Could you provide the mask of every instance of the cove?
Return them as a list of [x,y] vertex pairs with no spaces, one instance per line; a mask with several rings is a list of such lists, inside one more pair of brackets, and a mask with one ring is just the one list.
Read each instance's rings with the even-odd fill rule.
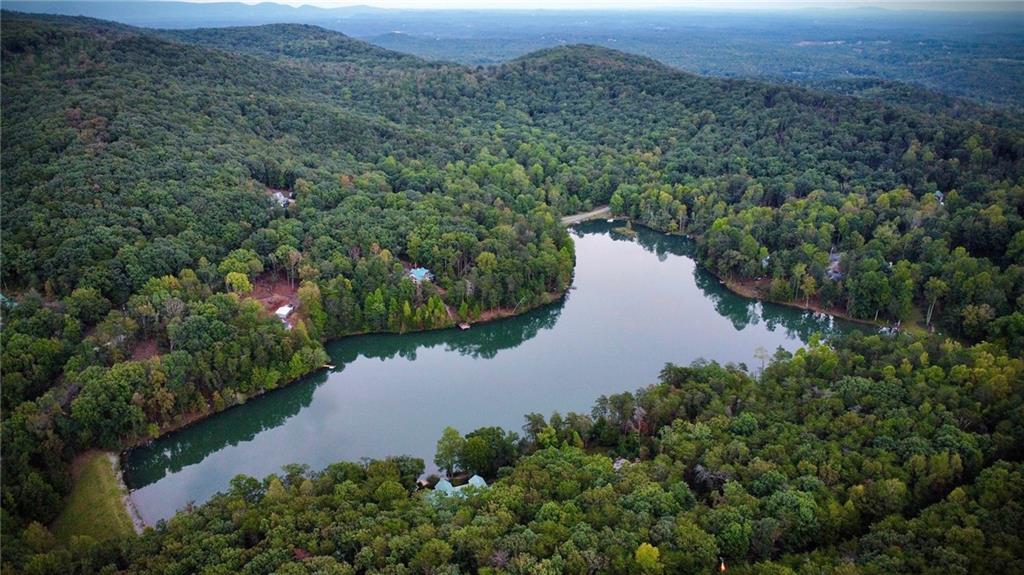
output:
[[761,303],[735,295],[693,260],[691,241],[641,228],[634,239],[613,234],[610,223],[592,222],[573,227],[577,258],[573,287],[564,300],[510,319],[476,325],[464,332],[455,329],[400,335],[370,335],[345,338],[326,345],[335,369],[318,373],[128,452],[122,461],[126,484],[143,519],[151,525],[193,502],[201,503],[225,488],[238,473],[261,478],[290,463],[306,464],[315,470],[337,461],[405,454],[423,458],[430,471],[436,443],[446,425],[464,432],[495,424],[518,432],[527,413],[587,412],[599,396],[628,391],[654,383],[665,362],[685,364],[702,359],[759,366],[756,350],[797,349],[814,333],[827,335],[856,328],[854,324],[784,306]]

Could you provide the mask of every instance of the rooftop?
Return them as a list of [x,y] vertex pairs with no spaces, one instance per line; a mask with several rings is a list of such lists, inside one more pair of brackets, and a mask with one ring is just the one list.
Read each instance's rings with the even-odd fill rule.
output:
[[410,270],[408,275],[417,282],[421,282],[425,280],[431,280],[433,276],[430,271],[426,268],[421,267],[417,267]]
[[430,494],[431,498],[437,498],[443,496],[464,495],[463,490],[470,487],[480,489],[488,488],[486,481],[480,475],[473,475],[466,484],[458,486],[453,486],[448,480],[442,479],[435,485],[432,493]]
[[448,480],[442,479],[435,485],[434,490],[437,492],[442,493],[446,495],[450,495],[454,493],[455,489],[451,483]]

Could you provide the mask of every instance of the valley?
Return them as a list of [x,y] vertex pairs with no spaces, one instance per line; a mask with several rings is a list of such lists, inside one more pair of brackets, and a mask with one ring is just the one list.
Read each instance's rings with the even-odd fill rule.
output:
[[[0,15],[0,200],[0,570],[18,574],[220,573],[450,575],[737,573],[741,575],[845,575],[1024,572],[1024,123],[1019,108],[1021,30],[1014,11],[876,11],[708,13],[683,32],[687,12],[574,13],[403,11],[230,4],[6,2]],[[468,26],[427,46],[444,17]],[[118,469],[146,526],[124,511]],[[400,52],[336,31],[346,26],[413,53]],[[421,28],[415,37],[387,33],[395,17]],[[494,34],[518,22],[531,25],[513,39]]]

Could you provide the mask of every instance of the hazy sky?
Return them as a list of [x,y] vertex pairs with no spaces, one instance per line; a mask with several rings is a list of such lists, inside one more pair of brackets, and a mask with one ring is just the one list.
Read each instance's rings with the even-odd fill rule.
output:
[[[1024,16],[1024,0],[1006,1],[974,0],[932,0],[928,1],[884,0],[270,0],[276,3],[295,5],[311,5],[325,7],[364,5],[386,8],[443,9],[457,8],[468,9],[647,9],[655,8],[746,9],[842,8],[879,7],[899,9],[984,10],[992,9],[1007,10],[1017,10]],[[239,0],[248,3],[257,3],[267,0]],[[226,1],[222,0],[193,0],[203,2]]]

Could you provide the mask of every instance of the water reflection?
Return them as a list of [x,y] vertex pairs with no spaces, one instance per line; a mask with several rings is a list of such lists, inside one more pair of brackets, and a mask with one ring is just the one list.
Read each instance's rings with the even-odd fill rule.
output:
[[384,361],[398,357],[411,361],[416,361],[418,351],[440,347],[447,351],[478,359],[492,359],[502,350],[511,349],[536,336],[539,331],[553,328],[564,306],[564,299],[510,319],[478,325],[467,331],[450,329],[412,334],[382,334],[351,337],[329,343],[327,349],[336,367],[331,370],[320,370],[286,387],[252,399],[243,405],[225,411],[198,424],[131,451],[124,467],[126,482],[134,488],[140,488],[158,481],[169,474],[201,461],[211,452],[252,440],[261,432],[278,427],[310,405],[316,388],[328,381],[330,374],[344,371],[347,366],[362,357]]
[[261,477],[288,463],[303,463],[317,469],[335,461],[405,454],[431,461],[437,439],[446,424],[467,431],[490,424],[518,430],[526,412],[587,411],[597,397],[653,383],[666,362],[685,364],[700,358],[722,362],[745,363],[755,359],[755,350],[795,349],[813,333],[828,334],[844,326],[799,310],[744,299],[728,291],[715,277],[694,264],[692,241],[639,228],[634,239],[607,233],[613,225],[598,221],[575,229],[578,261],[573,289],[564,300],[523,315],[461,331],[455,329],[400,335],[375,335],[346,338],[326,346],[337,369],[323,371],[128,453],[124,459],[125,478],[146,521],[164,519],[191,500],[204,501],[240,473]]
[[244,405],[230,409],[182,431],[173,433],[147,445],[133,449],[125,459],[124,474],[126,483],[134,488],[142,487],[158,481],[168,474],[177,472],[190,465],[200,462],[211,452],[250,441],[263,431],[277,427],[311,404],[315,388],[327,380],[327,372],[321,371],[268,395],[252,399]]
[[399,357],[410,360],[416,360],[418,350],[442,347],[447,351],[479,359],[492,359],[500,351],[513,348],[536,336],[539,331],[554,328],[564,306],[564,300],[559,301],[516,317],[474,326],[472,330],[465,331],[450,329],[404,335],[390,334],[359,336],[330,343],[327,348],[336,365],[344,366],[360,357],[364,357],[384,360]]
[[[694,282],[704,296],[714,303],[714,308],[721,316],[728,318],[737,331],[764,322],[770,332],[781,328],[788,337],[807,341],[814,334],[826,337],[835,333],[838,327],[831,316],[771,303],[762,304],[758,301],[742,297],[732,292],[713,274],[702,266],[695,266],[693,272]],[[635,242],[649,252],[657,254],[659,261],[665,261],[668,255],[673,255],[696,258],[696,248],[693,241],[679,236],[660,233],[644,227],[636,227],[634,239],[615,233],[608,233],[614,241]],[[575,229],[576,237],[594,233],[607,233],[622,223],[592,222]]]

